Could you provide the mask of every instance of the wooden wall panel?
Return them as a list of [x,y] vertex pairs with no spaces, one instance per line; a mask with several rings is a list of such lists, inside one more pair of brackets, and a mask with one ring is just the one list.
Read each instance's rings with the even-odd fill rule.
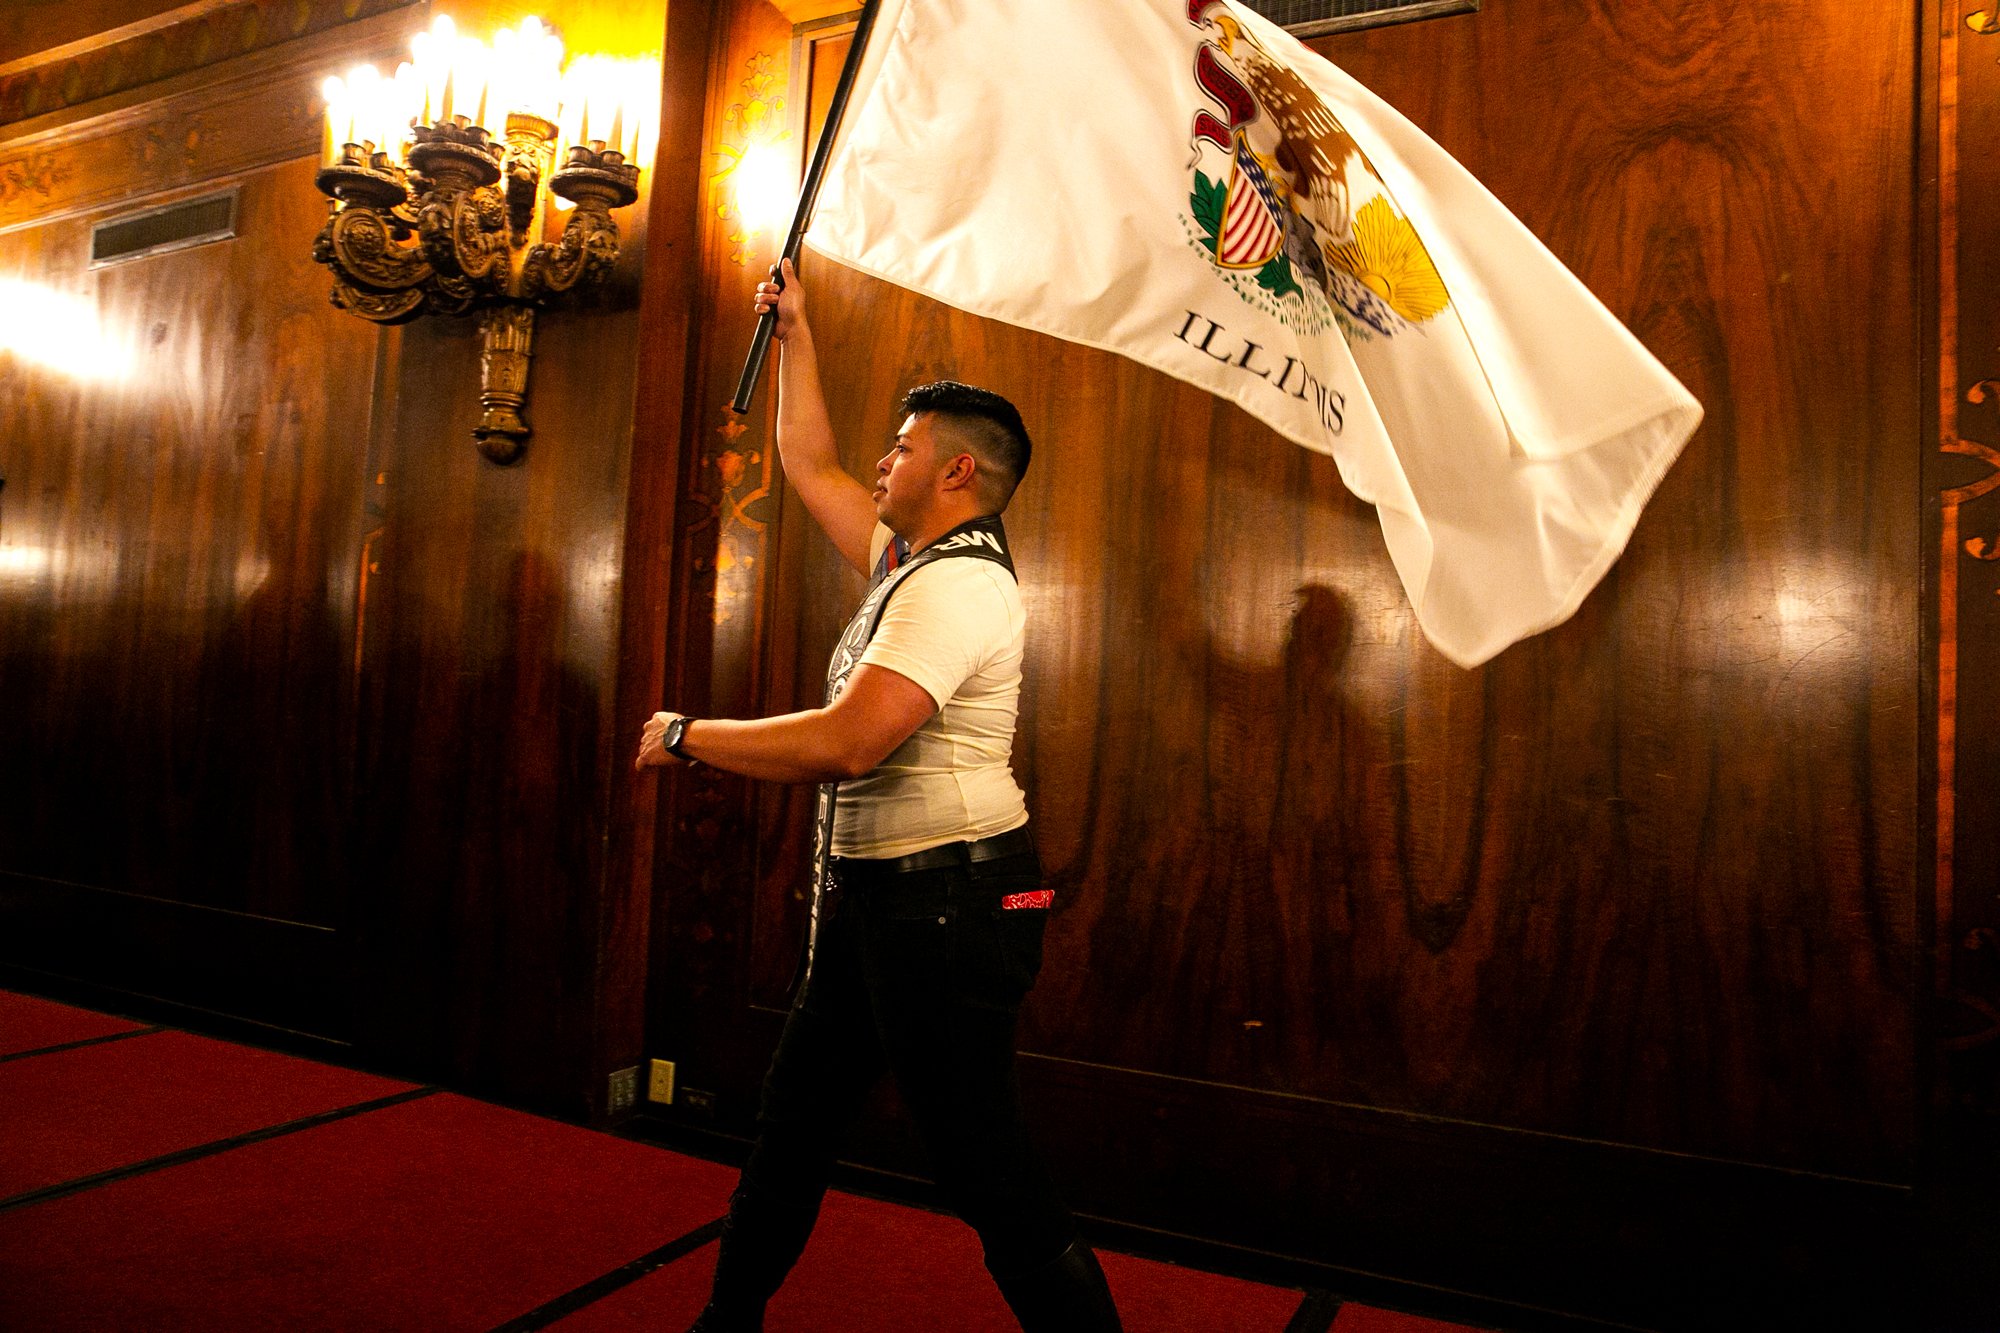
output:
[[[8,570],[0,606],[0,692],[13,702],[0,719],[9,798],[0,801],[0,862],[14,902],[35,907],[58,890],[105,906],[105,893],[184,906],[177,920],[244,914],[317,959],[341,916],[351,865],[341,824],[352,781],[354,605],[364,461],[346,440],[358,400],[363,418],[374,373],[374,338],[337,320],[315,275],[296,264],[294,245],[319,225],[308,164],[294,163],[215,183],[239,191],[236,239],[87,271],[90,227],[103,210],[0,236],[0,273],[82,306],[109,346],[56,370],[17,354],[0,360],[0,429],[8,487],[0,495],[0,548]],[[135,959],[155,988],[214,969],[263,977],[246,959]],[[79,928],[64,946],[45,938],[15,960],[43,964],[118,950]],[[316,1002],[283,1015],[287,1024],[331,1015]],[[104,373],[117,357],[130,357],[128,374]]]
[[[79,291],[142,350],[143,383],[80,390],[24,375],[0,352],[0,373],[24,389],[0,402],[0,688],[26,705],[0,719],[0,747],[10,754],[0,824],[0,960],[57,980],[351,1043],[364,1060],[581,1118],[605,1114],[607,1073],[639,1061],[651,794],[626,775],[638,728],[619,712],[653,707],[665,646],[656,631],[625,639],[620,618],[661,598],[657,569],[627,590],[628,538],[657,567],[667,496],[632,492],[675,471],[671,447],[634,466],[641,272],[652,244],[647,201],[618,215],[627,245],[608,292],[541,314],[526,415],[535,433],[521,465],[497,469],[474,449],[479,373],[475,322],[434,318],[387,332],[333,310],[311,247],[327,206],[313,185],[321,77],[358,59],[393,60],[425,13],[400,0],[289,6],[231,2],[188,11],[148,49],[214,56],[150,72],[155,81],[15,124],[0,145],[0,270]],[[237,240],[86,275],[88,224],[116,203],[241,181],[244,229]],[[540,10],[584,50],[643,55],[664,29],[664,4],[618,10],[580,3]],[[662,152],[678,180],[659,240],[665,263],[692,224],[691,184],[701,167],[684,139]],[[218,25],[273,40],[220,51],[206,36]],[[505,5],[454,13],[471,30],[519,16]],[[707,10],[691,4],[687,45],[706,56]],[[684,85],[668,101],[673,126],[686,121]],[[69,57],[46,53],[26,79]]]
[[645,1043],[659,785],[656,775],[633,772],[619,743],[636,745],[634,728],[661,705],[668,664],[665,628],[672,589],[670,566],[686,417],[698,337],[702,275],[685,257],[698,253],[702,223],[702,187],[711,166],[703,130],[708,99],[707,73],[717,8],[708,0],[675,0],[664,50],[659,152],[652,170],[645,242],[645,275],[636,316],[641,327],[621,560],[619,629],[603,915],[593,981],[596,1002],[591,1035],[596,1071],[621,1069],[638,1063]]
[[[706,716],[752,715],[761,707],[773,662],[770,641],[790,642],[797,629],[768,609],[772,588],[799,569],[798,542],[780,540],[804,527],[779,513],[785,492],[771,435],[768,384],[741,419],[728,410],[755,319],[746,317],[754,287],[773,259],[772,239],[745,235],[732,206],[727,169],[753,121],[780,132],[790,125],[781,103],[799,84],[791,75],[791,30],[776,10],[760,1],[719,5],[707,69],[707,104],[703,135],[711,168],[702,190],[697,331],[688,366],[663,707]],[[737,980],[754,919],[741,909],[747,883],[796,905],[799,821],[791,817],[797,796],[705,768],[663,776],[656,842],[656,885],[647,1048],[672,1060],[698,1050],[697,1067],[742,1066],[738,1077],[757,1078],[765,1042],[739,1040]],[[787,673],[779,684],[786,698],[801,688]],[[793,928],[781,909],[775,929]]]
[[[1911,594],[1921,413],[1919,298],[1911,265],[1918,216],[1907,188],[1914,153],[1919,14],[1907,5],[1833,14],[1811,4],[1764,6],[1755,15],[1677,6],[1512,6],[1499,13],[1325,42],[1326,52],[1421,123],[1473,170],[1661,355],[1708,406],[1708,422],[1671,473],[1612,578],[1569,628],[1513,651],[1486,671],[1493,744],[1512,734],[1543,753],[1528,772],[1501,753],[1485,765],[1492,826],[1526,823],[1540,843],[1491,867],[1515,926],[1496,939],[1470,1006],[1487,1039],[1434,1053],[1452,1071],[1447,1113],[1697,1152],[1906,1180],[1913,1144],[1917,609]],[[1556,53],[1573,77],[1553,86],[1534,72]],[[1541,1066],[1557,1083],[1531,1091],[1516,1072]],[[1570,1049],[1549,1064],[1551,1023]]]
[[1976,1327],[1993,1322],[1992,1255],[2000,1251],[2000,1221],[1989,1203],[2000,1189],[2000,875],[2000,682],[1992,668],[2000,653],[2000,447],[1994,357],[2000,346],[2000,268],[1984,241],[2000,203],[2000,167],[1990,150],[2000,108],[2000,39],[1971,21],[1978,10],[1960,0],[1940,0],[1934,7],[1938,47],[1937,78],[1926,102],[1939,121],[1935,159],[1924,161],[1923,181],[1935,182],[1938,357],[1934,382],[1939,449],[1926,466],[1925,586],[1928,617],[1925,666],[1931,668],[1935,726],[1925,728],[1926,758],[1935,768],[1930,855],[1934,863],[1931,1052],[1923,1088],[1935,1099],[1929,1205],[1939,1224],[1926,1274],[1935,1327]]
[[[479,412],[478,328],[474,319],[424,319],[389,334],[369,467],[380,483],[381,535],[373,550],[365,648],[362,769],[370,786],[355,810],[364,871],[356,890],[358,945],[371,982],[359,997],[358,1040],[381,1058],[516,1102],[580,1118],[605,1114],[605,1075],[639,1060],[638,1008],[632,958],[644,936],[643,899],[631,923],[634,784],[625,778],[640,725],[618,713],[622,652],[657,672],[663,646],[650,636],[621,637],[629,505],[643,517],[660,500],[631,494],[641,271],[648,248],[647,201],[616,215],[624,238],[618,269],[600,294],[537,315],[527,420],[534,430],[521,463],[500,469],[478,455],[470,434]],[[640,54],[664,25],[664,4],[626,12],[618,54]],[[581,3],[539,11],[565,31],[602,13]],[[606,939],[624,941],[611,972],[632,994],[605,992]],[[478,28],[484,16],[457,12],[458,22]],[[698,21],[684,39],[706,48]]]
[[[323,275],[305,258],[325,208],[311,185],[313,87],[326,66],[373,54],[393,36],[378,19],[191,74],[166,66],[149,95],[112,98],[10,127],[0,148],[0,273],[31,286],[8,294],[17,331],[51,292],[75,301],[133,364],[124,378],[102,376],[104,357],[52,372],[20,353],[0,354],[0,467],[12,484],[0,494],[0,686],[11,700],[0,746],[11,758],[0,784],[0,961],[48,984],[93,986],[113,1003],[157,1002],[339,1043],[351,1035],[350,905],[359,575],[367,504],[365,441],[376,376],[377,336],[326,305]],[[99,219],[221,189],[239,191],[235,239],[89,270],[90,228]]]
[[[285,261],[283,244],[319,224],[301,164],[241,179],[237,239],[86,272],[91,215],[6,237],[12,278],[82,300],[108,339],[135,358],[129,377],[88,383],[11,357],[4,426],[10,445],[5,544],[12,562],[9,695],[25,705],[7,712],[27,752],[65,759],[4,813],[21,871],[162,897],[190,895],[215,906],[322,922],[329,915],[326,814],[339,801],[350,676],[354,544],[362,478],[341,391],[367,393],[375,370],[372,339],[335,321],[316,282]],[[323,757],[318,765],[253,776],[227,760],[237,752]],[[273,839],[261,850],[215,836],[255,822]],[[116,829],[116,837],[81,837],[91,829]],[[185,882],[167,868],[200,870]]]
[[2000,611],[2000,355],[2000,264],[1982,242],[1987,220],[2000,213],[2000,168],[1988,149],[2000,127],[2000,36],[1974,34],[1953,23],[1947,30],[1946,56],[1952,71],[1945,117],[1951,139],[1945,201],[1953,300],[1945,303],[1944,448],[1930,472],[1939,499],[1936,551],[1940,626],[1941,701],[1939,863],[1940,964],[1937,970],[1944,1098],[1965,1120],[1960,1148],[1973,1151],[1992,1142],[2000,1117],[2000,782]]
[[378,982],[365,996],[369,1048],[516,1099],[580,1113],[586,1007],[550,1003],[551,987],[586,993],[593,972],[611,766],[626,747],[611,718],[619,564],[634,362],[602,351],[633,342],[630,310],[538,319],[529,457],[513,468],[497,469],[476,452],[478,333],[472,321],[424,321],[402,330],[392,353],[401,375],[370,465],[381,478],[382,536],[373,548],[365,658],[368,797],[358,810],[365,861],[358,910],[367,924],[366,953]]
[[[1919,493],[1925,410],[1923,296],[1916,281],[1919,11],[1792,0],[1754,8],[1490,0],[1483,13],[1326,40],[1320,48],[1418,122],[1484,180],[1706,403],[1708,419],[1653,501],[1626,555],[1571,622],[1466,673],[1422,642],[1369,510],[1344,493],[1333,467],[1204,395],[1108,356],[982,321],[821,263],[804,270],[848,466],[864,472],[908,384],[949,374],[1013,396],[1037,437],[1036,463],[1009,513],[1032,627],[1018,757],[1059,905],[1023,1033],[1029,1088],[1076,1191],[1104,1214],[1338,1263],[1361,1262],[1334,1214],[1384,1197],[1342,1187],[1342,1165],[1426,1124],[1453,1150],[1409,1151],[1383,1182],[1429,1205],[1380,1217],[1363,1266],[1563,1300],[1551,1267],[1508,1242],[1523,1214],[1552,1218],[1542,1254],[1588,1251],[1617,1274],[1577,1300],[1633,1318],[1672,1304],[1657,1278],[1599,1243],[1609,1234],[1689,1260],[1722,1211],[1762,1192],[1733,1263],[1780,1289],[1856,1264],[1887,1280],[1898,1262],[1875,1244],[1897,1223],[1919,1160],[1918,992],[1927,932],[1919,898]],[[805,798],[686,778],[662,827],[662,930],[654,1031],[714,1124],[744,1127],[799,947]],[[685,586],[687,710],[779,712],[815,701],[824,656],[860,587],[789,497],[775,509],[751,656],[705,637],[744,634],[731,601],[698,579]],[[1150,1189],[1153,1173],[1189,1170],[1234,1111],[1275,1135],[1190,1211]],[[1667,1153],[1741,1166],[1712,1200],[1668,1184]],[[920,1170],[887,1110],[863,1129],[861,1161]],[[1837,1208],[1809,1201],[1792,1170],[1856,1182]],[[732,356],[748,328],[722,299],[708,329]],[[730,450],[769,457],[757,416]]]

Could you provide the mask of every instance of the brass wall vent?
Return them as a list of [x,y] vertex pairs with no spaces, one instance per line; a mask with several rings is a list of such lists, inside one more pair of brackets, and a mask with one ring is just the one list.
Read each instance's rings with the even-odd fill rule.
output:
[[1247,0],[1247,7],[1281,25],[1296,36],[1307,37],[1395,23],[1478,11],[1482,0]]
[[92,231],[90,267],[98,267],[235,237],[238,189],[229,190],[124,215],[97,224]]

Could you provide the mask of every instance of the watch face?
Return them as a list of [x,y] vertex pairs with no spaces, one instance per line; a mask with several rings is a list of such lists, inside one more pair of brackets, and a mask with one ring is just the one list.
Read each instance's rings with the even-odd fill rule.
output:
[[669,723],[662,736],[662,748],[671,753],[676,753],[681,742],[689,720],[684,717],[677,717]]

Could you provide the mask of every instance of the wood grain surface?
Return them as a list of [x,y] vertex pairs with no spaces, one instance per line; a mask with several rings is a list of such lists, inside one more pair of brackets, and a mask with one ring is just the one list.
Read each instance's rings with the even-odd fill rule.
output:
[[[0,275],[80,300],[111,338],[138,350],[127,381],[52,372],[0,351],[0,663],[0,748],[9,756],[0,811],[0,961],[357,1046],[371,1059],[582,1119],[605,1113],[607,1073],[640,1060],[647,866],[632,802],[652,803],[625,775],[638,732],[616,710],[651,705],[665,648],[657,629],[624,646],[626,536],[671,497],[630,497],[648,204],[620,212],[625,252],[606,292],[541,314],[527,415],[535,431],[526,462],[502,471],[477,455],[478,339],[473,320],[433,320],[388,332],[333,310],[311,246],[327,205],[314,186],[318,78],[359,58],[393,58],[413,19],[363,4],[340,26],[8,128],[0,145]],[[90,225],[104,216],[222,187],[243,191],[234,241],[88,270]],[[625,10],[615,50],[640,51],[665,22],[661,4]],[[674,144],[680,177],[699,170]]]
[[33,62],[46,51],[88,43],[106,33],[155,20],[181,6],[177,0],[30,0],[18,0],[0,14],[0,72]]
[[[83,303],[105,345],[80,344],[62,369],[14,356],[0,365],[0,434],[7,442],[4,547],[9,556],[8,595],[0,601],[0,749],[26,762],[9,765],[16,798],[0,802],[1,870],[289,920],[332,925],[351,869],[339,830],[352,776],[354,598],[365,465],[347,436],[357,398],[364,416],[374,377],[373,335],[330,310],[316,275],[296,265],[289,242],[318,225],[309,164],[291,163],[241,180],[236,239],[85,272],[90,217],[8,235],[6,277]],[[127,373],[105,377],[118,356],[130,357]]]
[[[649,195],[615,215],[623,239],[617,268],[601,291],[538,312],[527,420],[534,431],[520,464],[497,468],[478,455],[470,432],[479,415],[479,338],[476,320],[430,318],[384,333],[384,374],[366,447],[381,509],[366,610],[360,767],[369,785],[353,811],[364,870],[353,891],[359,962],[370,981],[357,993],[356,1041],[398,1067],[435,1069],[459,1085],[578,1118],[605,1114],[607,1073],[638,1063],[639,1015],[632,957],[644,925],[630,926],[635,788],[626,776],[647,705],[627,695],[632,720],[618,714],[622,653],[635,653],[640,676],[657,671],[661,647],[648,630],[622,635],[628,522],[660,499],[631,494],[632,477],[657,478],[658,467],[633,468],[634,411],[638,395],[640,278],[649,249]],[[630,10],[625,53],[636,53],[664,24],[663,4]],[[627,939],[619,966],[606,969],[606,939]],[[541,9],[558,26],[591,6]],[[484,30],[487,15],[459,12],[459,22]]]
[[1941,1099],[1964,1119],[1962,1145],[1974,1157],[2000,1126],[2000,782],[2000,568],[2000,258],[1992,253],[1983,221],[2000,208],[2000,167],[1988,149],[2000,127],[2000,35],[1978,35],[1954,23],[1945,47],[1952,74],[1944,116],[1952,137],[1946,203],[1953,224],[1945,235],[1952,299],[1944,302],[1943,449],[1926,473],[1938,497],[1935,586],[1939,597],[1941,701],[1940,791],[1938,987]]

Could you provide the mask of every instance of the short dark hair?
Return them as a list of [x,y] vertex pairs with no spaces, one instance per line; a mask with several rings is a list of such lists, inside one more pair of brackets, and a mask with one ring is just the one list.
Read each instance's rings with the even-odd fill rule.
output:
[[928,413],[945,420],[980,465],[982,498],[993,513],[1003,511],[1029,465],[1033,447],[1018,409],[1008,400],[995,392],[949,380],[941,380],[911,388],[903,397],[900,410],[906,416]]

